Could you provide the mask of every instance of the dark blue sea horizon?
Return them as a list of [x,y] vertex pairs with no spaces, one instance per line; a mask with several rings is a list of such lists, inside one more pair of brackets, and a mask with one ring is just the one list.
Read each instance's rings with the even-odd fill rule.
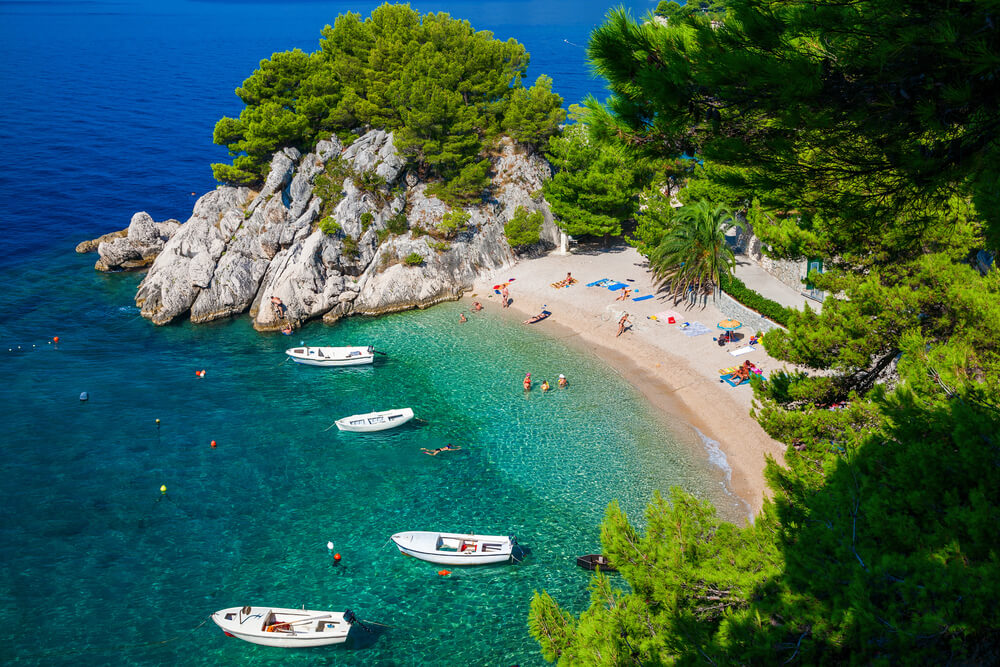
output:
[[[491,307],[456,329],[459,303],[379,318],[351,318],[331,328],[314,322],[290,338],[255,332],[245,316],[198,327],[186,322],[156,328],[140,317],[133,298],[142,274],[99,274],[92,269],[96,256],[74,254],[76,242],[126,227],[134,211],[185,221],[197,195],[215,187],[209,164],[227,157],[210,139],[217,118],[241,111],[233,90],[274,51],[317,48],[321,28],[348,10],[367,15],[378,3],[312,2],[0,2],[0,88],[3,92],[0,273],[6,301],[0,325],[0,413],[3,417],[0,498],[0,603],[8,614],[8,639],[0,644],[4,664],[349,664],[353,665],[542,664],[526,622],[532,591],[545,589],[575,613],[588,606],[587,574],[574,567],[574,556],[599,549],[599,524],[608,503],[616,499],[638,522],[653,492],[677,485],[716,503],[725,517],[739,518],[744,509],[726,490],[724,470],[710,464],[695,431],[653,408],[616,374],[596,360],[514,323]],[[419,11],[442,11],[524,44],[532,56],[528,81],[547,73],[567,105],[604,91],[587,67],[583,46],[608,9],[603,2],[415,2]],[[389,627],[355,635],[347,647],[302,651],[257,647],[222,635],[206,618],[216,609],[247,604],[343,610]],[[523,563],[437,575],[440,568],[404,557],[385,543],[393,532],[417,529],[462,530],[516,535],[531,551]],[[286,364],[283,349],[300,340],[330,345],[372,343],[389,354],[373,367],[334,371]],[[345,435],[330,426],[340,416],[390,406],[412,406],[423,421],[378,435]],[[524,395],[519,382],[528,369],[539,381],[564,372],[572,382],[568,390]],[[420,449],[460,443],[462,450],[429,457]],[[633,14],[642,15],[654,4],[631,2]],[[344,559],[335,567],[328,541]]]

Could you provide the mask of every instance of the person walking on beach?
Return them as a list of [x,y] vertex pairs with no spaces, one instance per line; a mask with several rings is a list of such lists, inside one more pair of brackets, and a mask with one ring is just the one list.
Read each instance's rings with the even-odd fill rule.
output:
[[628,323],[629,325],[629,317],[627,312],[625,312],[619,321],[619,327],[617,332],[616,337],[619,337],[625,330]]
[[506,285],[501,288],[502,306],[503,308],[507,308],[509,304],[509,293],[507,289]]

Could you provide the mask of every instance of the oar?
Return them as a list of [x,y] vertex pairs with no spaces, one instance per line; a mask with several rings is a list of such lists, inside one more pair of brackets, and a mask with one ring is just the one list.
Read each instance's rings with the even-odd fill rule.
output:
[[[320,615],[306,618],[293,621],[283,622],[289,625],[294,625],[332,617],[332,613],[328,613]],[[283,623],[279,621],[278,623]]]

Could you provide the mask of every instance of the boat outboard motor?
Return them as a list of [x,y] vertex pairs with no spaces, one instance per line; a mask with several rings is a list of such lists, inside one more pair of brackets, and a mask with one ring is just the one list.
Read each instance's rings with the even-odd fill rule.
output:
[[357,622],[357,618],[355,614],[349,609],[344,611],[343,616],[344,621],[349,625],[353,625]]

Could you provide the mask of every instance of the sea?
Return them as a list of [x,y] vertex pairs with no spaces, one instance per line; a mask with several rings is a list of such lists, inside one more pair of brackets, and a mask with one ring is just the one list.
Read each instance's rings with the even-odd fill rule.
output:
[[[460,302],[377,318],[351,318],[332,327],[313,322],[290,337],[254,332],[246,316],[196,327],[186,322],[157,328],[139,316],[133,297],[142,274],[94,272],[95,255],[75,254],[76,242],[126,227],[133,212],[145,210],[158,220],[188,218],[196,196],[214,187],[209,164],[227,157],[211,140],[215,121],[242,108],[233,91],[273,51],[317,48],[321,28],[346,11],[368,14],[376,2],[137,1],[0,1],[0,286],[0,605],[6,617],[0,660],[3,664],[86,665],[129,664],[542,665],[527,619],[532,594],[544,589],[575,615],[589,606],[588,573],[576,567],[575,556],[600,551],[600,523],[609,504],[617,501],[639,527],[651,496],[677,485],[716,504],[722,517],[743,522],[747,508],[726,489],[727,465],[718,448],[675,417],[658,413],[615,371],[583,352],[488,307],[459,326]],[[586,61],[587,36],[609,10],[605,0],[507,1],[412,2],[422,12],[441,11],[525,44],[532,57],[528,81],[547,73],[567,104],[607,92]],[[364,623],[343,646],[304,650],[267,648],[226,637],[208,618],[214,610],[246,605],[354,611]],[[390,534],[409,529],[516,535],[525,552],[520,563],[451,570],[403,556],[389,542]],[[372,344],[382,353],[373,366],[337,370],[288,363],[282,350],[300,342],[330,345]],[[332,422],[351,413],[409,405],[420,419],[377,435],[341,433]],[[568,376],[565,390],[523,393],[520,380],[529,370],[537,381]],[[640,17],[654,5],[636,0],[625,4]],[[430,457],[422,451],[447,444],[461,448]]]

